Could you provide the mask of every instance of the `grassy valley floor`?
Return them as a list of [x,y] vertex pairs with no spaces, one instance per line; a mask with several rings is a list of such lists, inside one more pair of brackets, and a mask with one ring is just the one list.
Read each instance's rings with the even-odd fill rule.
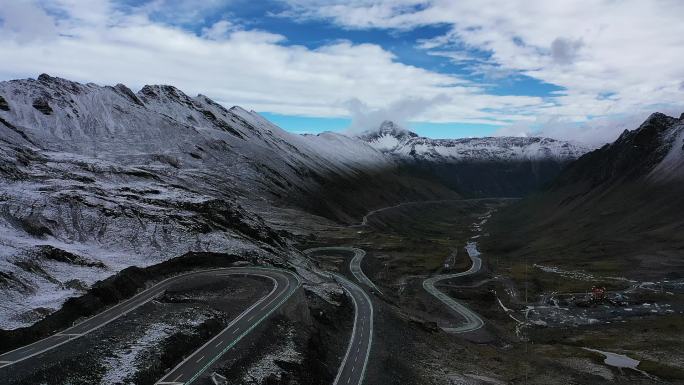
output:
[[[487,217],[512,201],[489,199],[409,204],[378,212],[368,217],[366,224],[346,227],[312,221],[310,231],[299,234],[301,249],[323,246],[351,246],[363,248],[367,253],[362,265],[364,272],[384,293],[373,295],[377,331],[367,375],[367,383],[468,384],[595,384],[610,381],[629,384],[678,383],[684,379],[680,334],[684,296],[678,281],[649,282],[625,277],[621,272],[621,264],[609,259],[603,262],[579,263],[571,270],[569,261],[555,263],[554,256],[545,255],[544,260],[517,259],[505,253],[494,252],[497,240],[489,232]],[[471,263],[464,246],[474,240],[483,252],[483,270],[475,275],[443,282],[438,287],[474,310],[487,321],[485,328],[470,334],[447,334],[439,326],[458,323],[459,318],[423,289],[422,281],[429,276],[467,270]],[[603,354],[585,348],[624,355],[640,362],[632,369],[606,365]],[[331,255],[317,260],[325,269],[336,269],[351,277],[347,267],[349,259],[339,255]],[[593,302],[586,297],[592,286],[606,287],[605,299]]]

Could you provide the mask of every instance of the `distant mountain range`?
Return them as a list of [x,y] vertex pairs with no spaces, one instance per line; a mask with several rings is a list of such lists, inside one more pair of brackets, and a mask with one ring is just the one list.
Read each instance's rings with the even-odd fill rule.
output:
[[445,139],[434,139],[421,137],[414,133],[402,128],[390,121],[384,121],[379,128],[363,132],[358,137],[382,152],[403,159],[421,160],[446,163],[469,162],[525,161],[532,160],[555,160],[561,162],[576,159],[590,150],[586,147],[568,142],[548,138],[534,137],[496,137]]
[[466,197],[519,197],[536,190],[553,180],[565,165],[590,150],[580,145],[548,138],[532,137],[494,137],[451,139],[433,139],[422,137],[401,127],[390,121],[384,121],[379,128],[363,132],[358,137],[416,174],[428,176],[462,195]]

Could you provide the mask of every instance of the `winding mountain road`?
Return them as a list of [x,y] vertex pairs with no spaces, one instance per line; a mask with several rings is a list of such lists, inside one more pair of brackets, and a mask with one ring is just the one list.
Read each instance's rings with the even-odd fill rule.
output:
[[[335,379],[333,385],[359,385],[363,383],[372,345],[373,333],[374,310],[371,299],[362,288],[339,274],[324,272],[319,274],[335,279],[352,299],[355,310],[355,314],[353,328],[346,352]],[[373,288],[379,292],[379,290],[361,270],[361,261],[365,255],[365,251],[357,248],[345,247],[322,247],[303,251],[308,255],[317,254],[323,254],[330,251],[337,252],[341,251],[353,254],[349,267],[352,273],[357,280],[365,285]]]
[[[369,217],[381,212],[401,207],[412,205],[427,204],[442,203],[454,201],[464,201],[464,199],[445,199],[441,200],[415,201],[410,201],[404,202],[391,206],[384,207],[373,210],[364,215],[361,223],[356,225],[352,225],[352,227],[367,226]],[[480,199],[479,197],[475,199]]]
[[[442,281],[474,274],[480,271],[482,264],[475,242],[470,242],[465,246],[472,263],[471,267],[466,271],[458,273],[440,275],[428,278],[423,281],[423,286],[426,291],[437,298],[451,310],[461,316],[465,321],[465,323],[454,327],[442,327],[443,330],[450,333],[464,333],[476,331],[483,327],[485,323],[481,317],[467,307],[436,288],[436,284]],[[476,201],[485,200],[489,198],[476,198],[472,199],[452,199],[425,201],[411,201],[370,211],[362,218],[362,222],[352,227],[367,226],[369,218],[374,215],[389,210],[410,205],[429,204],[462,201]],[[361,271],[358,277],[352,269],[352,272],[358,280],[373,288],[377,288]],[[507,199],[516,199],[514,198],[504,198]]]
[[[249,333],[288,299],[300,285],[298,276],[286,270],[264,269],[259,269],[247,274],[255,276],[260,276],[270,279],[273,283],[273,288],[268,294],[256,302],[237,317],[224,329],[194,352],[159,380],[155,384],[178,385],[189,384],[199,377],[203,373],[216,361],[239,341]],[[231,271],[220,275],[236,274]]]
[[[271,291],[230,322],[228,326],[192,353],[154,384],[159,385],[186,385],[192,383],[223,355],[291,297],[301,283],[297,275],[285,269],[253,267],[216,269],[193,272],[171,277],[104,311],[73,326],[46,338],[0,355],[0,368],[37,356],[100,328],[160,296],[173,284],[185,279],[201,279],[208,275],[217,276],[246,275],[262,277],[272,282],[273,286]],[[373,306],[370,298],[362,288],[341,275],[328,272],[320,273],[338,282],[352,299],[355,311],[353,328],[346,352],[335,379],[334,385],[359,385],[363,384],[373,338]],[[365,285],[380,291],[361,271],[361,262],[366,253],[359,248],[333,247],[307,250],[306,254],[330,251],[347,252],[353,255],[350,264],[350,269],[355,278]]]
[[462,317],[466,322],[458,326],[450,327],[442,327],[443,330],[450,333],[465,333],[475,331],[483,327],[485,323],[480,316],[461,303],[455,300],[440,290],[436,288],[436,284],[442,281],[474,274],[480,271],[482,265],[482,261],[479,257],[479,253],[474,242],[469,242],[466,246],[466,250],[472,262],[471,268],[466,271],[458,273],[440,275],[428,278],[423,281],[423,286],[426,291],[434,296],[442,302],[453,311]]
[[313,253],[329,251],[338,252],[348,252],[354,254],[350,262],[349,268],[352,274],[358,281],[380,294],[383,292],[363,273],[361,266],[362,261],[366,254],[366,252],[359,248],[338,246],[336,247],[326,247],[314,248],[306,250],[305,253],[309,254]]
[[429,204],[441,203],[458,202],[471,202],[491,200],[495,199],[498,200],[518,200],[521,198],[511,197],[501,197],[497,198],[488,198],[448,199],[433,200],[419,201],[408,201],[400,203],[395,205],[383,207],[370,211],[362,217],[361,223],[350,225],[350,227],[361,227],[368,226],[368,221],[370,217],[376,214],[389,210],[402,207],[414,205]]
[[[188,273],[169,278],[114,306],[65,330],[26,346],[0,354],[0,368],[5,367],[41,354],[98,329],[160,296],[173,284],[182,279],[195,278],[199,279],[206,274],[217,276],[242,275],[260,276],[273,282],[272,290],[231,321],[229,325],[167,373],[155,385],[185,385],[194,381],[217,360],[290,298],[301,284],[298,276],[288,270],[262,267],[244,267],[207,270]],[[363,385],[373,340],[374,312],[372,301],[363,288],[339,274],[319,270],[318,274],[337,281],[353,301],[355,311],[353,329],[345,354],[334,381],[333,385]],[[464,333],[478,330],[484,326],[484,321],[473,311],[435,287],[439,282],[477,273],[481,268],[482,263],[474,241],[465,246],[473,265],[465,272],[440,275],[423,280],[423,288],[465,319],[466,323],[453,327],[442,327],[445,331],[453,333]],[[382,296],[382,291],[364,274],[360,264],[367,253],[362,249],[350,247],[321,247],[303,251],[308,255],[323,254],[327,252],[339,252],[352,254],[348,269],[358,282]],[[408,202],[372,211],[363,218],[363,225],[367,224],[368,216],[381,211],[419,202]]]
[[237,317],[222,331],[198,349],[163,377],[157,384],[187,384],[193,381],[221,356],[278,308],[293,294],[300,285],[299,276],[284,269],[261,267],[247,267],[243,268],[226,268],[191,272],[166,279],[143,291],[135,296],[73,326],[46,338],[0,355],[1,368],[33,357],[62,345],[102,327],[160,296],[173,284],[185,279],[200,279],[207,275],[219,276],[240,275],[258,276],[270,280],[273,284],[272,290]]

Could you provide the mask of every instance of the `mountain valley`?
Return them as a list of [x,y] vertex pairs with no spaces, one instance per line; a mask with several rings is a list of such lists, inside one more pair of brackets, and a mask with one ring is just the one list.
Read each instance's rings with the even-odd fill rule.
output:
[[[123,85],[83,84],[44,74],[37,78],[0,82],[0,337],[0,374],[7,384],[52,383],[86,384],[101,383],[307,384],[336,383],[443,384],[654,383],[675,384],[684,379],[680,334],[684,309],[683,208],[684,119],[656,114],[612,143],[594,150],[580,144],[543,137],[424,138],[388,120],[361,133],[292,134],[255,112],[236,107],[227,108],[203,95],[191,97],[171,85],[149,85],[136,92]],[[636,360],[633,369],[607,365],[609,353]],[[458,327],[471,315],[483,322],[463,333]],[[133,303],[137,304],[86,330],[84,326]],[[434,293],[425,288],[429,278],[437,279]],[[209,274],[203,279],[182,278],[187,274]]]

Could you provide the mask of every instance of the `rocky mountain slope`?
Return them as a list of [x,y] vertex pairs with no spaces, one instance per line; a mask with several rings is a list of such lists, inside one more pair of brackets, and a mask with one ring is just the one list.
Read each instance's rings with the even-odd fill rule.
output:
[[586,266],[654,279],[670,273],[672,279],[684,276],[684,168],[684,114],[678,119],[655,112],[636,130],[626,131],[614,142],[583,156],[567,168],[547,190],[530,196],[497,215],[492,222],[493,250],[520,258],[566,260],[576,266],[584,261]]
[[131,265],[147,266],[191,250],[241,253],[248,257],[283,261],[298,251],[290,247],[287,233],[274,231],[256,212],[265,212],[282,205],[339,220],[355,221],[371,208],[405,200],[457,197],[452,191],[432,181],[403,175],[390,158],[353,138],[331,133],[305,137],[285,132],[256,114],[237,107],[227,109],[201,95],[191,98],[172,86],[147,86],[135,93],[123,85],[101,87],[43,75],[35,79],[0,82],[0,293],[2,313],[0,328],[11,328],[27,324],[58,307],[65,298],[80,293],[93,282]]
[[266,215],[281,208],[353,224],[369,210],[405,201],[447,199],[469,196],[521,195],[537,187],[574,155],[574,147],[545,139],[490,138],[481,140],[435,141],[396,129],[388,138],[383,128],[378,133],[382,141],[397,139],[402,144],[389,150],[368,136],[364,140],[339,134],[299,135],[286,132],[255,113],[236,107],[227,109],[203,95],[192,97],[169,85],[148,85],[135,93],[124,85],[108,86],[78,83],[44,74],[37,78],[0,82],[0,305],[3,309],[0,328],[18,327],[34,321],[99,280],[131,265],[147,266],[190,251],[231,252],[257,259],[284,262],[297,253],[284,224],[273,226]]
[[389,121],[385,121],[377,128],[360,134],[359,138],[417,172],[437,179],[446,185],[466,196],[521,196],[537,189],[553,179],[565,165],[586,153],[588,149],[579,145],[549,138],[531,137],[496,137],[449,139],[434,139],[421,137]]

